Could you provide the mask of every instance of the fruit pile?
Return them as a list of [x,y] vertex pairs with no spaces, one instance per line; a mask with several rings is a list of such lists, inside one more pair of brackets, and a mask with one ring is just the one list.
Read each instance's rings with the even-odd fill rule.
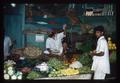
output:
[[47,76],[51,77],[54,77],[67,76],[79,74],[79,70],[70,68],[66,68],[68,69],[64,69],[57,71],[53,71]]
[[109,50],[116,50],[116,44],[114,43],[112,43],[111,37],[108,37],[108,46]]

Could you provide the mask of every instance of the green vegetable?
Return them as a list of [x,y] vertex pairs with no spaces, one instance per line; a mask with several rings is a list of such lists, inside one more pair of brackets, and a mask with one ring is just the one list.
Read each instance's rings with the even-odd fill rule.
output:
[[48,66],[50,66],[57,70],[59,70],[65,68],[64,62],[59,60],[56,58],[50,58],[48,62],[47,61]]
[[30,79],[34,79],[40,77],[40,74],[38,72],[32,71],[28,74],[27,79],[32,80]]
[[79,70],[80,74],[91,73],[92,72],[90,68],[91,67],[85,66],[83,68],[82,66]]
[[116,57],[117,59],[116,52],[117,51],[113,51],[111,54],[109,60],[110,58],[110,63],[116,63]]
[[85,54],[80,55],[79,60],[81,62],[83,66],[89,66],[90,67],[92,63],[92,58],[89,54],[88,56],[88,53],[83,53]]

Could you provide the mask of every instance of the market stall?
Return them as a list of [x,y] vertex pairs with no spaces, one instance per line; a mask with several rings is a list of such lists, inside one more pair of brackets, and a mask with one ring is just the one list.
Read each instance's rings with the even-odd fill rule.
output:
[[[7,80],[49,80],[47,79],[56,80],[90,80],[92,79],[93,71],[91,71],[92,60],[92,56],[89,55],[90,51],[95,49],[96,45],[96,38],[92,35],[94,34],[93,30],[96,25],[101,25],[105,26],[106,31],[105,35],[108,43],[110,58],[110,64],[113,64],[113,67],[111,67],[111,70],[113,74],[112,76],[115,76],[114,70],[114,66],[116,61],[116,49],[115,26],[115,18],[113,9],[113,5],[110,4],[98,5],[100,7],[94,6],[90,7],[89,8],[90,4],[75,4],[75,8],[73,4],[64,4],[58,5],[60,4],[42,5],[27,4],[20,6],[21,12],[23,7],[24,11],[25,9],[24,14],[25,16],[23,17],[25,21],[21,20],[23,21],[22,27],[22,29],[20,24],[19,26],[19,30],[17,27],[17,23],[15,27],[11,26],[11,30],[10,31],[8,25],[6,30],[9,35],[13,38],[15,42],[9,56],[4,62],[4,79]],[[63,30],[63,24],[67,24],[66,35],[67,44],[69,48],[68,53],[67,53],[62,56],[51,54],[50,56],[45,54],[44,55],[46,41],[47,37],[48,39],[48,34],[51,30],[55,30],[59,31]],[[6,25],[9,20],[7,18],[9,17],[6,17]],[[13,32],[18,32],[21,33],[17,35]],[[17,9],[12,9],[14,10],[18,9],[16,8]]]

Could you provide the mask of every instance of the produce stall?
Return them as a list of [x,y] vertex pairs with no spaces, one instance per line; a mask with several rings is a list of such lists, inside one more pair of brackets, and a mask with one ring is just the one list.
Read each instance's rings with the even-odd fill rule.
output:
[[[106,31],[105,35],[107,39],[109,50],[110,58],[109,58],[111,66],[110,65],[112,74],[110,75],[115,77],[116,73],[114,73],[115,69],[116,61],[116,46],[115,29],[116,19],[114,15],[114,5],[108,4],[103,4],[99,5],[102,7],[88,7],[91,5],[87,4],[75,4],[75,7],[72,7],[72,4],[60,4],[62,5],[56,4],[51,4],[43,5],[35,4],[37,5],[31,4],[26,4],[28,5],[23,5],[19,8],[18,8],[20,12],[24,11],[22,14],[23,18],[22,19],[23,22],[19,22],[19,21],[14,22],[13,19],[12,14],[10,19],[9,21],[8,17],[9,15],[5,17],[6,24],[5,22],[6,33],[10,35],[14,40],[15,41],[9,57],[4,61],[4,79],[7,80],[50,80],[48,79],[55,80],[90,80],[92,79],[93,71],[91,71],[92,60],[92,56],[89,55],[90,51],[94,50],[96,47],[96,39],[93,35],[94,33],[93,31],[95,26],[102,25],[104,26]],[[64,56],[51,55],[49,56],[44,54],[45,49],[46,50],[45,46],[49,31],[54,30],[52,29],[59,31],[63,30],[63,24],[67,24],[66,34],[66,38],[69,49],[69,50],[68,54],[64,54]],[[15,32],[19,32],[20,33],[16,36]],[[9,23],[12,19],[13,23],[9,24]],[[12,25],[17,22],[19,23],[14,25],[16,25],[17,26]],[[22,29],[20,24],[20,23],[22,23]],[[22,13],[18,14],[16,15],[22,15],[20,14]],[[17,7],[16,10],[14,11],[17,11]],[[10,13],[11,14],[11,10]]]
[[[87,65],[92,65],[90,64],[91,62],[91,58],[88,54],[84,54],[79,57],[79,56],[80,55],[76,54],[69,60],[60,59],[52,56],[53,57],[49,57],[49,59],[45,60],[44,57],[38,58],[38,56],[32,56],[24,55],[26,50],[24,50],[23,56],[18,56],[19,58],[18,60],[14,60],[11,56],[11,60],[9,60],[5,61],[4,66],[4,78],[7,80],[18,80],[23,79],[32,80],[51,79],[91,79],[92,73],[91,69],[90,71],[90,66]],[[28,50],[26,54],[29,54],[29,51],[32,51],[30,50]],[[87,59],[87,61],[86,62],[83,60]],[[31,58],[32,57],[34,58]]]

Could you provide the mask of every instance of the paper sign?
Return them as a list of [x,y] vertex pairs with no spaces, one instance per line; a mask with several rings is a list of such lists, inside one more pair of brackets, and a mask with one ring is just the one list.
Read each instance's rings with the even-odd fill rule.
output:
[[44,42],[44,35],[42,35],[36,34],[36,42]]

